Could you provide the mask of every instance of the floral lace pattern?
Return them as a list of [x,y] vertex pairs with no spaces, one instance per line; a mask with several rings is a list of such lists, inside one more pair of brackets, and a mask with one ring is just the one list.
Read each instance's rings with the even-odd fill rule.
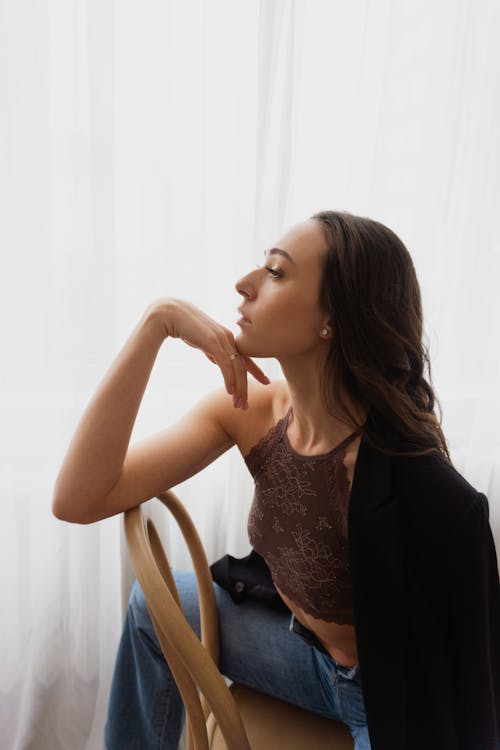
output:
[[343,460],[346,446],[361,430],[354,432],[333,450],[321,456],[301,456],[292,449],[285,434],[291,408],[287,413],[251,450],[245,459],[255,481],[255,492],[247,524],[250,542],[256,551],[264,557],[270,569],[276,586],[308,614],[326,621],[341,624],[354,624],[352,608],[350,570],[348,554],[347,520],[349,493],[349,485]]

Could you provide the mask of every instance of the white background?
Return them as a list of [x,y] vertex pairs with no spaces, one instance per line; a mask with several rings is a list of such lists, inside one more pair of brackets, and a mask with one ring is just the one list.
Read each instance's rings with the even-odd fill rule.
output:
[[[0,552],[2,619],[0,646],[0,732],[2,747],[17,750],[100,750],[112,669],[131,578],[119,516],[86,527],[63,523],[51,516],[51,490],[65,450],[86,403],[148,303],[164,294],[189,299],[236,332],[238,298],[233,284],[291,224],[323,209],[346,210],[382,221],[399,235],[412,255],[421,285],[434,388],[443,408],[443,427],[456,468],[490,500],[490,520],[499,549],[500,533],[499,285],[500,281],[500,5],[492,0],[350,0],[162,0],[137,3],[129,0],[5,0],[0,5],[0,329],[2,352],[0,375]],[[246,516],[252,495],[252,482],[235,448],[177,490],[200,530],[210,561],[225,553],[247,554]],[[133,441],[165,426],[221,381],[218,370],[201,353],[170,339],[158,356],[132,436]],[[175,566],[189,565],[178,533],[167,528],[161,508],[151,507]],[[270,377],[281,376],[275,362],[259,361]]]

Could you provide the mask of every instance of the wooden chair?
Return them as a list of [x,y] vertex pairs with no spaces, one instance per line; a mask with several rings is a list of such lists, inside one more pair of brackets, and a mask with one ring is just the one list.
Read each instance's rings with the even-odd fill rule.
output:
[[156,496],[174,516],[188,545],[198,583],[201,623],[201,643],[181,611],[178,594],[167,558],[154,524],[140,506],[127,510],[124,515],[125,534],[133,568],[143,592],[156,634],[180,692],[186,709],[188,750],[316,750],[353,750],[353,741],[346,725],[306,711],[235,683],[228,687],[218,668],[219,635],[215,595],[209,565],[197,531],[187,511],[174,493],[169,491]]

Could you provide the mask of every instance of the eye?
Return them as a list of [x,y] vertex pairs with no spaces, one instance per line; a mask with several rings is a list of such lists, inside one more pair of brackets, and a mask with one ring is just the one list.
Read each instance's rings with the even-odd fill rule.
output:
[[[273,278],[279,278],[283,275],[280,269],[274,269],[270,267],[266,266],[265,265],[265,269],[270,273]],[[258,263],[256,266],[257,268],[261,268],[261,267]]]

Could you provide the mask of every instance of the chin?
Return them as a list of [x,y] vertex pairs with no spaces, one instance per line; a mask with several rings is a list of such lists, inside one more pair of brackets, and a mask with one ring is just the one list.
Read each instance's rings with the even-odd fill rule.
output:
[[263,349],[254,343],[249,342],[246,336],[245,337],[244,333],[235,336],[235,341],[238,351],[243,355],[249,357],[267,358],[274,357],[274,355],[264,351]]

